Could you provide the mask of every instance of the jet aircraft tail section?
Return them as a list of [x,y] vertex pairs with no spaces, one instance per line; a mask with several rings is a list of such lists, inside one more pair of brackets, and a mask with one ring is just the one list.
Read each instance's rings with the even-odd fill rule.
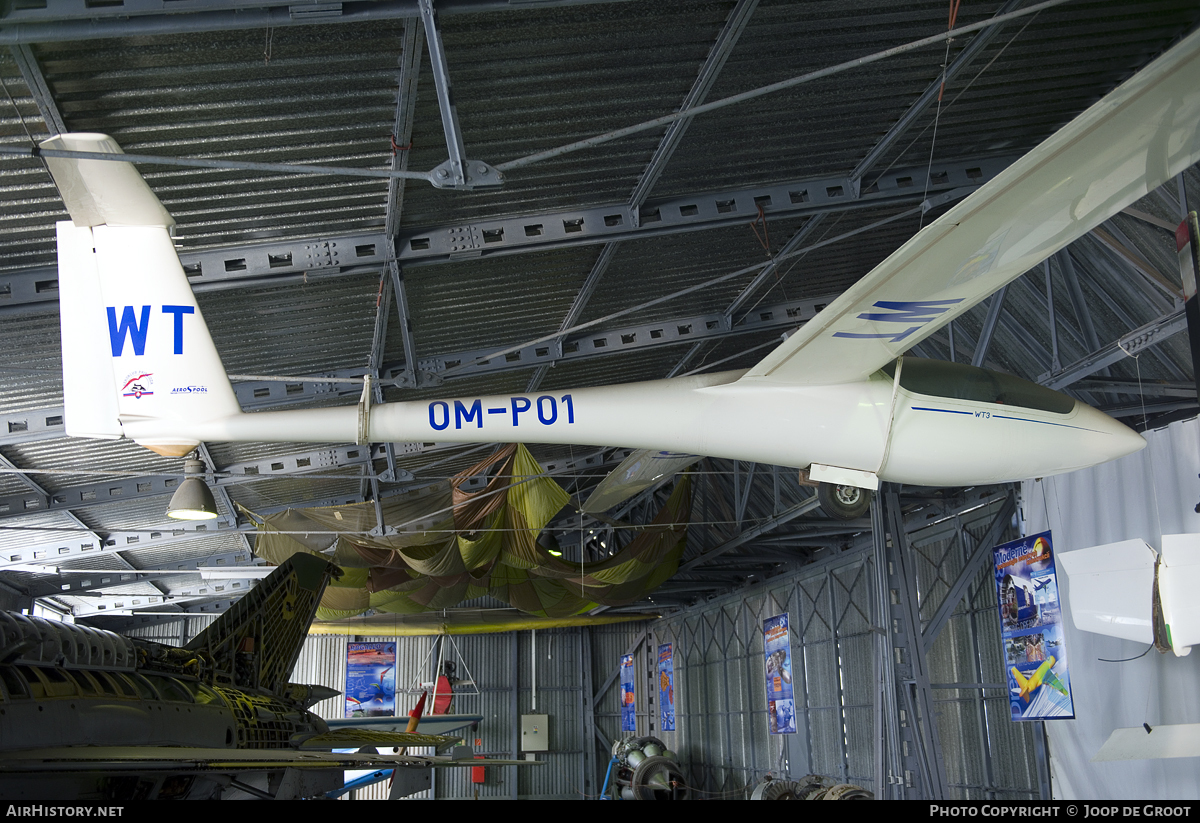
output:
[[189,651],[198,652],[211,668],[207,678],[217,685],[226,685],[244,689],[263,689],[275,693],[286,687],[322,595],[331,578],[341,574],[337,567],[320,557],[308,554],[296,554],[289,558],[261,583],[233,605],[185,647]]
[[[123,436],[122,421],[147,419],[212,420],[241,412],[169,234],[174,221],[131,164],[116,161],[46,157],[47,163],[73,220],[57,225],[66,428],[69,435],[111,439]],[[66,134],[44,141],[42,148],[115,154],[122,151],[110,137],[94,134]],[[199,443],[186,438],[142,443],[160,454],[183,456]]]

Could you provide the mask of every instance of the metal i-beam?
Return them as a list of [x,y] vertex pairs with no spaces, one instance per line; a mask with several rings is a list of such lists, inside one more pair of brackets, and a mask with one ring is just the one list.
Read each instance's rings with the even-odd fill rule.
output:
[[986,359],[993,335],[1003,307],[1004,298],[1008,287],[1004,285],[990,299],[987,313],[972,360],[972,366],[981,367]]
[[719,545],[704,552],[679,566],[678,573],[685,573],[772,530],[794,519],[812,511],[820,505],[815,493],[812,497],[757,525],[744,531]]
[[[0,520],[44,512],[65,511],[116,502],[173,494],[181,477],[163,474],[115,478],[69,487],[50,493],[39,489],[31,493],[17,493],[0,497]],[[357,445],[344,445],[274,456],[216,468],[220,475],[211,485],[218,489],[279,476],[297,476],[371,464],[372,459],[383,456],[379,450]],[[422,444],[412,444],[405,453],[425,450]],[[412,481],[411,473],[401,472],[401,481]],[[11,469],[15,467],[5,461],[1,465]],[[26,480],[27,485],[36,486],[32,481]]]
[[[74,533],[51,540],[33,538],[20,548],[0,551],[0,568],[25,564],[57,564],[81,557],[113,556],[118,552],[160,546],[213,536],[254,531],[253,526],[239,526],[228,516],[208,521],[172,521],[161,526],[135,530],[109,532],[98,539],[92,534]],[[544,473],[549,476],[578,473],[586,469],[594,469],[606,463],[605,453],[603,449],[576,458],[545,462]],[[257,514],[267,516],[291,507],[352,505],[364,502],[363,495],[347,495],[336,498],[313,500],[259,510]],[[439,485],[434,480],[379,490],[379,499],[402,495],[411,497],[430,494]],[[414,532],[430,526],[437,516],[405,524],[397,532]],[[457,448],[459,444],[448,444],[446,448]],[[36,536],[41,530],[34,530],[29,533]]]
[[157,577],[173,575],[180,576],[196,576],[201,568],[218,568],[224,571],[234,570],[241,566],[251,569],[260,569],[264,567],[245,562],[253,558],[248,551],[208,554],[205,557],[172,563],[172,569],[158,569],[151,572],[133,569],[104,571],[90,570],[76,570],[55,568],[56,579],[38,585],[47,590],[41,592],[38,596],[71,595],[139,582],[151,574]]
[[1077,380],[1073,385],[1077,390],[1098,393],[1162,396],[1186,398],[1194,398],[1196,393],[1194,384],[1182,382],[1167,382],[1156,380],[1143,381],[1109,378],[1085,379]]
[[1093,323],[1092,318],[1082,291],[1069,248],[1064,248],[1055,254],[1055,258],[1067,284],[1068,296],[1078,322],[1089,348],[1094,351],[1100,348],[1099,339]]
[[884,565],[890,606],[886,625],[896,661],[894,688],[898,689],[897,708],[906,718],[894,715],[887,720],[898,726],[905,773],[905,799],[942,800],[949,795],[944,763],[941,754],[926,655],[921,642],[921,623],[915,578],[899,496],[891,487],[883,493],[884,523],[890,542],[880,533],[875,540],[883,541]]
[[1174,284],[1156,269],[1111,220],[1092,230],[1091,234],[1097,239],[1111,252],[1142,276],[1148,284],[1154,287],[1165,295],[1167,305],[1183,298],[1182,289]]
[[987,531],[978,542],[974,551],[964,565],[934,615],[925,627],[920,639],[925,655],[929,654],[938,636],[970,585],[978,576],[980,570],[986,566],[994,546],[998,544],[1016,509],[1016,500],[1015,491],[1011,491],[989,526]]
[[72,608],[72,615],[84,618],[93,617],[114,611],[132,611],[140,609],[146,609],[233,595],[243,595],[259,584],[261,580],[231,580],[218,583],[206,581],[202,584],[175,588],[159,595],[143,594],[106,595],[99,597],[89,596],[86,603]]
[[1043,265],[1046,295],[1047,313],[1047,323],[1051,338],[1051,361],[1050,370],[1055,371],[1061,369],[1058,340],[1058,325],[1055,311],[1052,278],[1048,259],[1043,261]]
[[[879,190],[851,199],[849,181],[845,176],[816,177],[738,189],[651,200],[641,207],[636,225],[628,204],[533,215],[522,215],[406,230],[394,238],[382,232],[275,241],[194,251],[180,250],[179,258],[195,292],[305,282],[322,277],[337,277],[380,270],[394,259],[406,266],[462,261],[489,255],[520,253],[701,230],[741,223],[756,215],[761,204],[768,219],[920,202],[924,194],[914,182],[926,176],[926,167],[890,171],[878,184]],[[0,273],[0,293],[5,294],[3,313],[51,305],[58,301],[57,268],[42,266]],[[931,169],[930,196],[985,184],[1015,160],[1015,156],[939,163]]]
[[[1095,293],[1105,307],[1122,323],[1129,328],[1136,328],[1144,324],[1130,315],[1129,306],[1141,305],[1135,294],[1128,294],[1122,295],[1116,298],[1104,289],[1098,288]],[[1150,352],[1168,376],[1176,380],[1185,380],[1191,377],[1190,371],[1185,374],[1169,355],[1157,348],[1152,348]],[[1102,347],[1098,344],[1088,350],[1095,351]],[[1102,376],[1108,376],[1107,370],[1103,370],[1098,373]],[[1092,262],[1087,256],[1085,248],[1085,259]]]
[[32,51],[28,45],[21,44],[10,46],[10,53],[18,67],[50,135],[57,135],[67,131],[63,118],[47,85],[43,74]]
[[467,183],[467,175],[464,145],[456,108],[453,97],[446,55],[437,23],[437,16],[432,0],[417,0],[425,33],[442,123],[446,141],[449,160],[447,171],[454,186],[461,187]]
[[[399,61],[400,73],[396,113],[392,137],[395,146],[392,163],[393,171],[406,171],[408,167],[420,70],[420,59],[424,43],[423,28],[411,22],[406,24],[401,46],[402,50]],[[385,232],[390,239],[398,234],[403,206],[405,182],[403,178],[389,179],[385,215]]]
[[742,224],[756,216],[761,206],[766,219],[920,202],[927,196],[918,182],[929,176],[931,180],[928,196],[984,185],[1017,158],[1011,157],[934,163],[932,169],[926,166],[890,170],[867,192],[852,198],[850,179],[843,174],[772,183],[745,189],[704,192],[648,200],[638,211],[636,218],[627,203],[546,214],[509,217],[404,231],[395,251],[401,262],[468,259],[483,256],[645,237]]
[[[560,333],[570,328],[578,322],[584,309],[610,265],[620,246],[618,241],[605,244],[563,319],[559,329]],[[537,390],[554,360],[549,363],[540,365],[536,368],[527,385],[526,393],[531,393]],[[552,341],[548,341],[556,357],[563,357],[563,340],[560,338]]]
[[399,329],[402,339],[405,361],[401,374],[392,378],[398,386],[414,388],[427,382],[422,380],[422,375],[418,373],[418,365],[411,319],[403,275],[399,265],[393,260],[389,265],[392,287],[398,318]]
[[1048,372],[1040,376],[1037,382],[1053,389],[1061,389],[1126,357],[1132,357],[1167,338],[1186,329],[1186,318],[1181,307],[1125,335],[1118,340],[1105,346],[1055,373]]
[[[416,0],[379,0],[369,3],[315,2],[311,3],[277,2],[258,0],[189,0],[183,8],[165,7],[161,0],[111,0],[102,4],[87,0],[54,0],[41,5],[6,3],[0,16],[0,44],[60,42],[116,37],[163,35],[177,36],[186,32],[236,31],[309,25],[325,26],[346,23],[415,18],[421,16]],[[525,9],[528,4],[499,0],[438,0],[439,14],[502,12]],[[569,7],[578,5],[581,0],[537,0],[537,8]],[[584,0],[588,2],[629,2],[625,0]]]
[[[731,12],[721,32],[711,49],[693,85],[680,106],[680,110],[686,110],[703,103],[758,5],[758,0],[740,0]],[[635,224],[640,218],[640,208],[647,198],[682,139],[693,118],[683,118],[670,124],[631,194],[628,204]]]
[[[765,283],[773,276],[777,276],[778,263],[776,259],[772,259],[754,279],[751,283],[746,286],[729,305],[724,313],[732,322],[733,314]],[[826,213],[819,213],[812,216],[785,244],[777,254],[777,257],[783,257],[797,250],[814,232],[824,219]]]
[[[861,180],[899,138],[911,128],[919,116],[941,95],[944,85],[974,60],[982,49],[988,45],[1003,28],[1003,22],[983,29],[973,38],[944,71],[924,92],[857,165],[850,175],[856,194],[861,186]],[[1004,15],[1014,10],[1022,4],[1023,0],[1010,0],[997,12],[996,16]]]

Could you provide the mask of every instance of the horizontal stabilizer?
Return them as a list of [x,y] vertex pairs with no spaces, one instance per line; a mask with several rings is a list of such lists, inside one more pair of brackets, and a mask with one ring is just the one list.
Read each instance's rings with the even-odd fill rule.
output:
[[[45,161],[75,226],[92,227],[100,225],[173,227],[176,223],[131,163],[108,160],[53,157],[45,156]],[[108,135],[89,133],[69,133],[55,136],[41,143],[40,149],[111,154],[123,154],[121,147]]]
[[1069,599],[1072,616],[1076,629],[1146,643],[1153,643],[1152,596],[1157,555],[1144,540],[1135,539],[1058,554],[1058,561],[1066,572],[1070,582]]
[[1183,757],[1200,757],[1200,724],[1180,724],[1176,725],[1159,725],[1148,729],[1144,726],[1115,729],[1094,757],[1091,762],[1128,760],[1161,759]]
[[633,452],[596,487],[580,509],[585,513],[603,513],[659,482],[670,477],[701,459],[699,455],[642,449]]
[[335,749],[370,747],[388,747],[397,748],[422,746],[442,748],[460,742],[461,738],[451,736],[403,732],[396,732],[357,728],[340,728],[305,739],[299,746],[300,751],[315,751]]

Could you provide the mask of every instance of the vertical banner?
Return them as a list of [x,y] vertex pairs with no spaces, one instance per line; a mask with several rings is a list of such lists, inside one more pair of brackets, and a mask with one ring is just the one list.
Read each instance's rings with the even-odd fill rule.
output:
[[765,665],[769,728],[771,734],[796,734],[795,706],[793,693],[790,652],[790,638],[787,613],[764,620],[763,624]]
[[1002,638],[1006,663],[1011,715],[1014,721],[1075,718],[1063,635],[1061,604],[1059,600],[1051,532],[1046,532],[994,547],[994,572],[1001,619]]
[[620,670],[621,696],[621,731],[626,732],[636,732],[636,720],[634,659],[632,655],[625,655],[621,657]]
[[673,679],[673,644],[659,645],[658,654],[660,724],[660,731],[675,731],[675,695]]
[[345,718],[395,716],[395,688],[396,648],[395,643],[383,642],[379,643],[348,643],[345,700]]

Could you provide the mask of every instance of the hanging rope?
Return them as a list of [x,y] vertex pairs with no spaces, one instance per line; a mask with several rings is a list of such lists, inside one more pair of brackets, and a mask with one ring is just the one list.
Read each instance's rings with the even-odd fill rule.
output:
[[[768,257],[771,257],[769,236],[765,219],[765,214],[762,204],[757,204],[757,216],[750,226],[755,236],[766,252]],[[759,233],[758,226],[761,222],[762,228],[762,234]]]

